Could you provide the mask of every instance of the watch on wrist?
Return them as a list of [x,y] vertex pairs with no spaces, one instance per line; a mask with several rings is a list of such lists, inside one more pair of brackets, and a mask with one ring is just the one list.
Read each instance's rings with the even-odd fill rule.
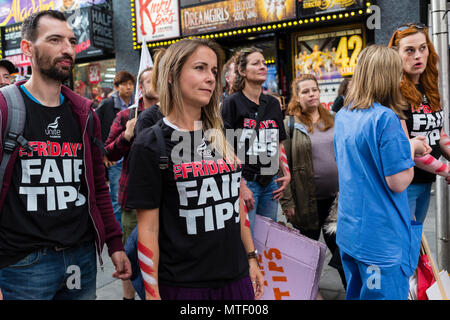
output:
[[248,259],[254,259],[258,262],[257,263],[259,267],[258,255],[257,257],[258,251],[256,249],[255,250],[248,253],[247,255]]

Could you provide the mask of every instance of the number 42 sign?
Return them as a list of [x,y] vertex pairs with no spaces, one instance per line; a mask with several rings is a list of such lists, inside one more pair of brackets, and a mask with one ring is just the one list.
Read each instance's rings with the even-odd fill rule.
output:
[[297,77],[303,74],[314,74],[319,81],[326,82],[338,82],[342,77],[352,75],[355,69],[358,57],[364,46],[364,35],[362,27],[354,28],[338,28],[333,30],[321,32],[318,30],[312,30],[309,34],[301,33],[295,36],[296,42],[294,75]]
[[[357,63],[357,59],[363,47],[363,43],[362,39],[360,35],[354,35],[350,37],[341,37],[336,53],[334,61],[335,65],[340,66],[339,71],[342,76],[352,75],[355,69]],[[350,59],[348,56],[349,50],[353,50]]]

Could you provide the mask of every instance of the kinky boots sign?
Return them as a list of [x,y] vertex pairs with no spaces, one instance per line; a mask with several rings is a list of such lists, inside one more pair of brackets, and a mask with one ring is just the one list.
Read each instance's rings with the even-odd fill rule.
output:
[[100,48],[111,52],[114,48],[113,28],[112,19],[112,13],[102,8],[94,7],[94,6],[90,8],[89,15],[90,32],[92,45],[97,48]]

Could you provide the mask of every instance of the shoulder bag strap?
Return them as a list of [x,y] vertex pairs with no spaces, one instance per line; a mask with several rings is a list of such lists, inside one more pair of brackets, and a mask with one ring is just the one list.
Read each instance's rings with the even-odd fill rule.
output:
[[165,142],[162,130],[160,123],[163,121],[161,120],[154,125],[152,127],[155,133],[157,139],[157,143],[160,150],[160,156],[159,165],[161,170],[167,169],[168,167],[168,158],[166,150]]
[[289,117],[288,127],[289,125],[289,135],[292,140],[294,129],[294,117],[295,116],[291,115]]

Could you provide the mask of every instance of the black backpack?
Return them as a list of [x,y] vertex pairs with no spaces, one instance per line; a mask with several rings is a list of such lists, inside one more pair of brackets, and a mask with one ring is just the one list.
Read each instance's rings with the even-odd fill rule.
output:
[[157,143],[159,147],[160,151],[160,155],[159,166],[161,170],[164,170],[168,168],[168,158],[166,150],[165,143],[161,126],[163,120],[162,119],[152,126],[152,128],[156,135]]

